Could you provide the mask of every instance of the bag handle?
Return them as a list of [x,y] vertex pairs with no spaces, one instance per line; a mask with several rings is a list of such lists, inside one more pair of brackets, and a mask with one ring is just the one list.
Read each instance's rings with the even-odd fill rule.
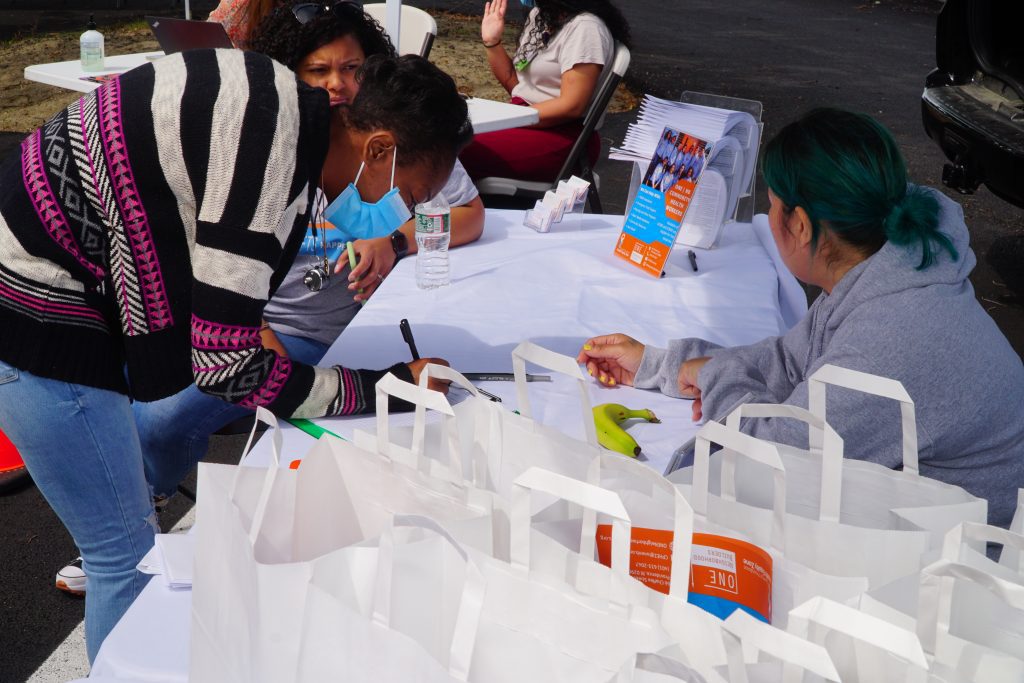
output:
[[771,535],[771,547],[784,554],[785,548],[786,481],[785,469],[777,448],[774,444],[755,438],[716,422],[710,421],[697,432],[693,473],[691,502],[696,518],[706,522],[708,512],[710,464],[710,444],[714,443],[774,469],[773,478],[773,515]]
[[459,681],[468,680],[486,589],[486,581],[479,567],[466,550],[448,531],[437,522],[425,516],[395,514],[392,519],[392,524],[386,527],[379,539],[379,548],[377,578],[375,582],[372,616],[374,622],[385,628],[390,628],[395,536],[394,530],[399,527],[420,528],[438,535],[453,547],[465,563],[466,572],[449,654],[448,672]]
[[[1004,545],[1000,558],[1000,564],[1018,573],[1024,573],[1024,551],[1013,551]],[[1017,507],[1009,528],[1013,533],[1024,535],[1024,488],[1019,488],[1018,492]]]
[[[562,475],[536,467],[531,467],[514,480],[512,488],[510,518],[510,542],[509,553],[510,563],[522,571],[529,572],[531,548],[531,497],[534,492],[545,493],[612,517],[611,569],[614,573],[625,577],[629,576],[631,529],[630,518],[618,495],[611,491]],[[579,556],[593,562],[596,540],[596,515],[584,520]],[[609,600],[617,606],[624,608],[628,605],[626,583],[613,581],[609,593]]]
[[[959,562],[961,549],[965,542],[990,543],[1002,545],[1001,561],[1004,556],[1010,555],[1019,561],[1020,554],[1024,551],[1024,535],[1005,529],[975,522],[962,522],[949,530],[944,537],[941,558],[953,562]],[[1016,566],[1009,560],[1004,566],[1020,573],[1020,565]]]
[[670,677],[684,683],[705,683],[706,679],[688,665],[676,658],[659,653],[637,653],[625,662],[619,670],[608,683],[630,683],[635,680],[636,671],[645,671],[659,675],[659,680],[663,677]]
[[922,570],[918,601],[917,634],[926,653],[935,654],[939,633],[948,634],[950,629],[954,588],[956,579],[973,582],[990,591],[1012,608],[1024,611],[1024,585],[1005,580],[978,568],[944,559],[940,559]]
[[[393,460],[410,459],[413,467],[426,474],[430,474],[429,461],[424,455],[425,433],[425,410],[429,408],[444,415],[444,426],[450,460],[447,466],[454,481],[462,481],[462,449],[455,422],[454,412],[443,394],[401,380],[391,373],[387,373],[377,383],[375,387],[377,434],[377,449],[379,453]],[[417,406],[414,422],[411,449],[406,449],[390,441],[388,404],[390,395],[404,400]]]
[[[638,478],[651,485],[652,492],[662,490],[671,496],[673,503],[673,536],[671,552],[671,562],[669,595],[685,602],[688,598],[694,522],[694,510],[680,490],[656,471],[634,460],[615,455],[603,454],[591,462],[588,472],[588,481],[597,486],[601,486],[602,471],[618,470]],[[596,511],[588,506],[583,513],[583,535],[592,527],[596,532]],[[581,537],[581,549],[585,546]],[[614,546],[614,529],[612,540]]]
[[251,447],[255,439],[258,424],[262,422],[270,427],[271,441],[272,465],[265,469],[264,478],[253,516],[249,531],[249,538],[250,544],[255,545],[263,524],[270,495],[277,477],[280,468],[282,444],[282,437],[276,416],[265,408],[258,406],[255,412],[255,420],[241,457],[233,477],[230,491],[232,499],[234,498],[241,473],[241,466],[251,452]]
[[[817,596],[789,611],[788,631],[798,637],[809,640],[810,624],[815,624],[828,630],[846,635],[853,639],[875,647],[911,665],[924,670],[928,670],[928,662],[916,634],[875,616],[867,614],[847,605],[838,603],[821,596]],[[883,672],[865,670],[863,662],[858,662],[858,676],[863,681],[879,681],[885,678]]]
[[[459,372],[447,366],[430,363],[424,366],[420,375],[419,386],[424,389],[428,388],[429,379],[433,377],[445,379],[469,392],[474,398],[482,400],[480,392],[472,382]],[[470,478],[474,484],[482,488],[488,488],[486,481],[487,465],[485,448],[469,466],[463,461],[463,471],[464,478]],[[493,424],[495,417],[495,411],[501,409],[496,405],[491,405],[492,401],[486,400],[486,421],[478,419],[474,425],[475,435],[482,443],[486,443],[488,439],[493,437],[493,430],[498,428]],[[417,403],[416,410],[416,419],[418,424],[422,414],[425,425],[425,408]],[[464,447],[463,458],[472,456],[466,456]],[[414,440],[416,427],[414,423]]]
[[[894,400],[900,402],[902,438],[903,471],[919,475],[917,430],[914,403],[902,384],[895,380],[827,364],[820,368],[808,378],[808,400],[810,411],[827,422],[826,407],[826,385],[832,385]],[[812,448],[821,448],[822,443],[811,443]]]
[[[463,375],[449,366],[431,363],[428,363],[422,368],[419,379],[418,386],[424,389],[428,388],[430,378],[435,378],[444,379],[464,389],[476,397],[480,396],[479,390]],[[421,406],[417,405],[417,411]]]
[[[726,419],[726,426],[740,432],[741,419],[746,418],[781,418],[798,420],[807,424],[809,433],[808,442],[822,443],[821,458],[821,486],[819,498],[819,521],[838,522],[840,518],[844,448],[843,439],[823,419],[800,407],[786,404],[744,404],[735,409]],[[731,501],[736,501],[736,466],[735,453],[726,450],[722,455],[721,486],[722,497]]]
[[573,358],[549,350],[528,341],[523,341],[512,352],[512,360],[519,411],[524,418],[533,419],[527,388],[526,371],[526,361],[566,376],[576,381],[579,392],[585,436],[587,443],[595,447],[599,446],[590,397],[587,387],[586,380],[580,367]]
[[744,650],[749,648],[771,655],[784,663],[782,683],[800,683],[803,679],[803,671],[809,672],[827,680],[839,683],[840,677],[828,652],[821,646],[760,621],[741,609],[735,609],[722,624],[724,641],[726,646],[729,679],[731,683],[748,683]]

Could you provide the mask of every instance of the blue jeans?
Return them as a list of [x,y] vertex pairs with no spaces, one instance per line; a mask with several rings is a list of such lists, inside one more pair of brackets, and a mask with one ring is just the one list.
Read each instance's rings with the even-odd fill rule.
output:
[[153,545],[156,523],[150,490],[144,474],[140,444],[128,398],[119,393],[35,376],[0,361],[0,426],[18,450],[35,483],[71,535],[83,557],[88,584],[85,606],[85,631],[88,657],[91,663],[104,639],[150,578],[136,571],[136,565]]
[[[203,393],[194,384],[174,395],[154,402],[134,402],[132,406],[140,439],[146,478],[156,496],[168,496],[174,493],[180,483],[188,473],[206,454],[210,435],[233,421],[252,414],[251,410]],[[327,351],[328,345],[311,339],[276,333],[291,358],[305,364],[316,364]]]

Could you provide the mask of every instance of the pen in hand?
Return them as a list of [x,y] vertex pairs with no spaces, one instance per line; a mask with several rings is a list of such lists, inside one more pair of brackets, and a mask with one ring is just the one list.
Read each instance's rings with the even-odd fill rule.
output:
[[407,319],[402,319],[400,322],[400,329],[404,340],[408,345],[414,361],[421,360],[415,344],[409,323]]

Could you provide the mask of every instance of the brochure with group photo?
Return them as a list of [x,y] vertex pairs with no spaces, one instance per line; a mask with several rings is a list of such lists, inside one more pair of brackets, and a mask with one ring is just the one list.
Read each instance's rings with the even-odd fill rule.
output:
[[655,277],[661,276],[699,181],[707,164],[708,142],[666,126],[660,138],[616,244],[615,252],[617,256]]

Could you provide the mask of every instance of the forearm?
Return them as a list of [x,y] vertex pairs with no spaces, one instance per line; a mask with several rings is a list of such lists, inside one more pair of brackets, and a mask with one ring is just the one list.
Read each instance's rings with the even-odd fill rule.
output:
[[518,84],[518,78],[512,60],[506,52],[504,47],[500,43],[489,47],[485,47],[489,66],[494,76],[507,92],[511,93],[513,88]]
[[530,127],[537,128],[545,128],[552,127],[581,119],[586,111],[586,102],[579,103],[578,98],[569,99],[562,95],[556,98],[530,105],[539,113],[539,122]]
[[546,128],[581,119],[585,116],[587,109],[596,89],[602,67],[600,64],[580,63],[563,72],[558,96],[546,101],[531,104],[539,113],[540,122],[535,127]]
[[694,338],[670,341],[667,350],[650,346],[646,347],[639,367],[634,378],[634,386],[643,389],[658,389],[665,395],[681,398],[678,379],[680,366],[688,359],[706,356],[713,356],[720,347],[710,342]]

